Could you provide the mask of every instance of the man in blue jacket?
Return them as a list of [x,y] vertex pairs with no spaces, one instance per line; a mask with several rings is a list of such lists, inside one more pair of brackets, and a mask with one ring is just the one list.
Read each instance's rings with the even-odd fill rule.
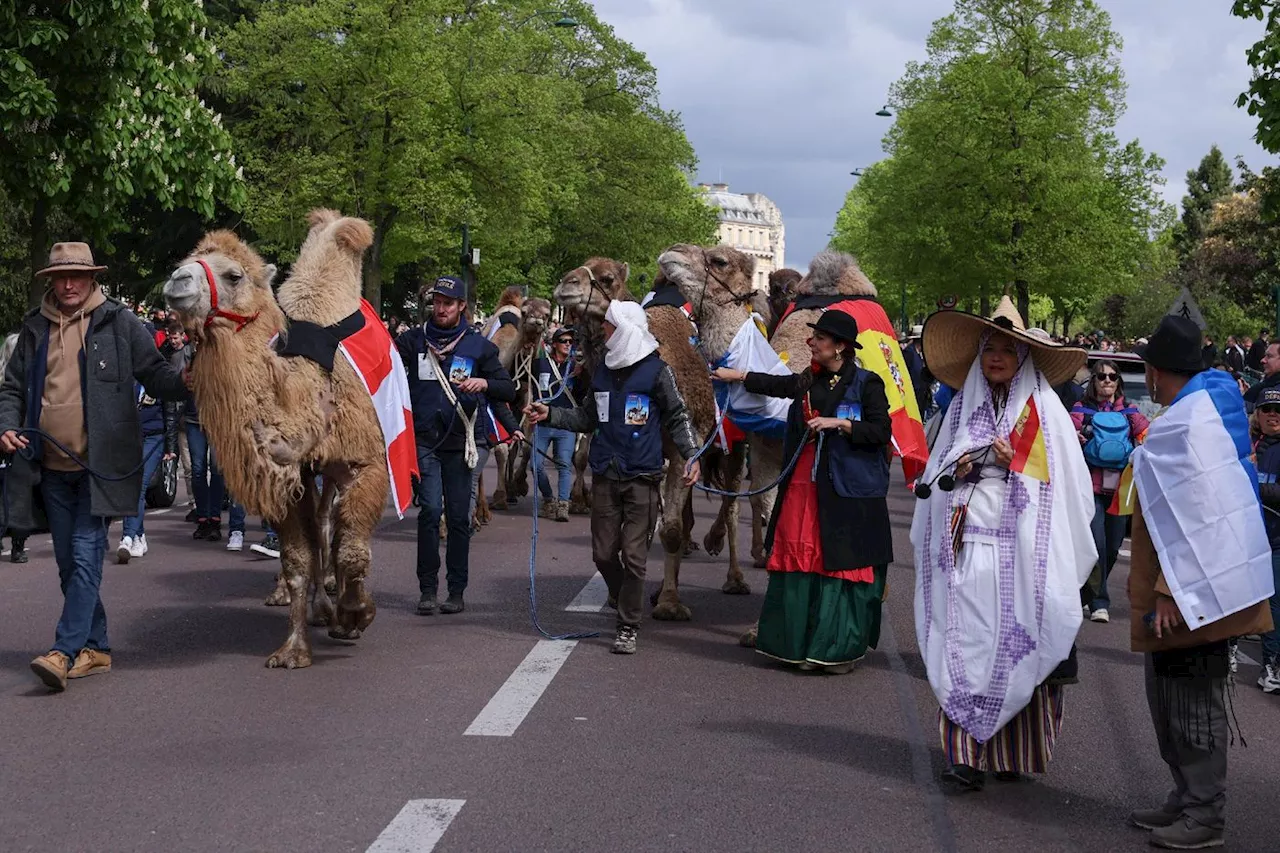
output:
[[[486,417],[485,402],[509,403],[515,399],[515,385],[500,362],[498,348],[464,320],[466,286],[459,278],[448,276],[437,279],[426,295],[433,301],[428,321],[403,333],[396,341],[408,375],[420,470],[417,558],[420,599],[416,610],[421,615],[458,613],[464,610],[463,594],[468,582],[469,543],[471,534],[469,512],[472,472],[477,463],[476,427],[478,419]],[[439,525],[442,509],[447,519],[448,533],[445,558],[448,599],[437,606],[439,568]]]

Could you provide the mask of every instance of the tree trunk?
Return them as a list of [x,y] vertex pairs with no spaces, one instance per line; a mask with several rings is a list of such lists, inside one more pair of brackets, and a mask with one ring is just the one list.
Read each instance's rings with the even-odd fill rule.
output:
[[38,307],[43,296],[44,282],[35,276],[36,271],[46,266],[50,247],[48,237],[48,216],[47,203],[44,198],[37,198],[32,207],[29,228],[29,282],[27,303],[29,309]]
[[382,264],[382,257],[385,240],[385,235],[382,228],[375,228],[372,245],[365,256],[363,275],[363,296],[381,316]]
[[1023,279],[1015,279],[1014,284],[1018,311],[1029,328],[1033,325],[1029,316],[1029,283]]

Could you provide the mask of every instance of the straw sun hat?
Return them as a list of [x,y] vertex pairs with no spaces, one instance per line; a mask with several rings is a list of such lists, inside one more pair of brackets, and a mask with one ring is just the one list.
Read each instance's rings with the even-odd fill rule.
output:
[[1009,295],[1004,295],[991,319],[953,310],[936,312],[927,318],[923,331],[924,354],[928,369],[940,381],[953,388],[963,388],[971,366],[979,354],[978,350],[981,337],[988,330],[996,331],[1028,346],[1036,367],[1043,373],[1050,385],[1057,385],[1072,378],[1087,360],[1087,351],[1082,348],[1058,345],[1029,332]]

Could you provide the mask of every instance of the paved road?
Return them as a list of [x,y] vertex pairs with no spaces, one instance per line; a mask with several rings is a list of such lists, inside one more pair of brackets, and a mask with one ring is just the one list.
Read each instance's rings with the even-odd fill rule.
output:
[[[541,524],[538,590],[543,620],[551,630],[601,629],[606,636],[572,645],[540,643],[527,618],[528,514],[501,515],[474,540],[467,613],[427,618],[415,616],[414,522],[389,516],[375,543],[377,622],[355,646],[317,637],[315,666],[298,672],[268,671],[261,663],[283,638],[284,611],[262,606],[275,564],[193,541],[177,510],[148,518],[151,555],[126,567],[108,566],[105,590],[116,669],[109,675],[74,682],[65,694],[49,695],[26,670],[29,659],[47,647],[60,603],[48,537],[34,537],[28,566],[0,565],[0,850],[81,851],[427,851],[818,851],[1143,850],[1145,835],[1122,824],[1129,808],[1157,804],[1167,785],[1142,698],[1140,657],[1126,651],[1129,615],[1120,595],[1110,625],[1085,624],[1080,639],[1083,684],[1069,689],[1066,724],[1049,776],[1025,785],[990,785],[981,795],[943,796],[935,708],[914,640],[908,536],[911,498],[892,498],[897,551],[882,645],[855,673],[840,677],[789,672],[736,645],[737,636],[756,616],[765,575],[751,570],[752,597],[721,595],[724,561],[697,554],[684,565],[684,592],[696,620],[686,624],[645,623],[634,659],[608,654],[609,615],[565,610],[592,577],[586,519]],[[1229,850],[1275,851],[1280,697],[1265,697],[1252,686],[1257,667],[1243,665],[1235,709],[1249,745],[1230,754]],[[1112,591],[1122,593],[1127,567],[1122,559]],[[699,500],[700,531],[711,507]]]

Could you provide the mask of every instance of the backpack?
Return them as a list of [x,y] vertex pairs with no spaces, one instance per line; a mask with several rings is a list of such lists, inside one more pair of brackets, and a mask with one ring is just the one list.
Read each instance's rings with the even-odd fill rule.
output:
[[1083,448],[1085,460],[1091,467],[1120,470],[1125,468],[1134,449],[1134,445],[1131,438],[1129,421],[1125,411],[1108,411],[1104,412],[1091,412],[1085,415],[1085,425],[1091,427],[1092,433]]

